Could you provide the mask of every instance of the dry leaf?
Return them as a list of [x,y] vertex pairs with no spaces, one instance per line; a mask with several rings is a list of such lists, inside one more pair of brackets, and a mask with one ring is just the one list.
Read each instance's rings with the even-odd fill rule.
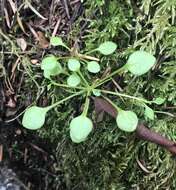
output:
[[16,102],[11,98],[10,98],[6,105],[7,107],[11,108],[15,108],[16,106]]
[[38,31],[37,34],[38,34],[39,46],[44,49],[45,49],[49,46],[49,42],[46,38],[44,34],[40,31]]
[[27,44],[25,40],[23,39],[25,38],[17,38],[17,43],[19,47],[20,47],[22,51],[25,51],[27,47]]
[[8,0],[9,3],[12,9],[13,13],[16,13],[17,10],[16,5],[13,1],[14,0]]
[[19,25],[23,32],[27,35],[26,31],[25,30],[21,19],[19,15],[17,13],[17,21]]
[[4,11],[6,22],[6,23],[9,29],[11,26],[10,21],[7,9],[5,8],[4,7]]
[[29,28],[31,32],[37,41],[39,41],[39,38],[37,33],[31,25],[32,25],[32,22],[28,23],[25,24],[29,27]]

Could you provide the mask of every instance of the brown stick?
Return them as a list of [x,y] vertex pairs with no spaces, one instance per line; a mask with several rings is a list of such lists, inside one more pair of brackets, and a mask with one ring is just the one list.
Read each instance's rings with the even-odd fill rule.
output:
[[[148,141],[159,145],[171,152],[172,154],[176,155],[176,143],[170,140],[156,132],[152,131],[142,124],[139,124],[137,127],[136,133],[136,137],[140,139]],[[95,98],[94,101],[96,109],[98,108],[99,112],[100,110],[104,111],[113,117],[116,118],[118,113],[117,112],[117,111],[110,103],[105,100],[101,98]]]
[[176,143],[170,140],[156,132],[152,131],[146,127],[142,124],[141,124],[139,125],[138,126],[136,132],[136,136],[141,139],[157,144],[165,148],[173,154],[176,154]]

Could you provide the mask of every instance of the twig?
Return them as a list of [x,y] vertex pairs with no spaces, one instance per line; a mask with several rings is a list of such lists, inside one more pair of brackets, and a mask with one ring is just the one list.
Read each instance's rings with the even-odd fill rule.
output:
[[44,20],[48,20],[48,19],[41,15],[31,4],[28,0],[25,1],[25,2],[28,7],[39,17]]
[[61,17],[60,17],[57,22],[55,26],[53,31],[52,36],[53,38],[55,36],[59,28],[59,26],[61,22]]
[[70,16],[68,6],[68,1],[67,0],[63,0],[63,3],[68,20],[69,18],[70,20]]
[[3,145],[1,143],[0,148],[0,162],[2,162],[3,158]]
[[[176,155],[176,143],[170,140],[156,132],[152,131],[142,124],[140,124],[137,126],[136,133],[136,137],[140,139],[148,141],[161,146],[167,150],[174,155]],[[116,118],[118,113],[116,109],[108,102],[105,100],[101,98],[94,98],[101,102],[101,104],[103,104],[106,106],[101,106],[102,111],[104,111],[113,117]],[[107,107],[109,108],[106,108]]]

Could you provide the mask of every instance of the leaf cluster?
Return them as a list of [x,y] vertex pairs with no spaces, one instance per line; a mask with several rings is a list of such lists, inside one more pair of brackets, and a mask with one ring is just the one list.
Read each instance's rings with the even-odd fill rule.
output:
[[[84,75],[81,70],[82,64],[84,65],[86,62],[88,72],[93,73],[98,73],[100,70],[100,66],[98,62],[94,61],[87,62],[87,59],[100,60],[88,54],[95,52],[99,52],[105,56],[109,55],[115,52],[117,46],[114,42],[108,41],[101,44],[96,48],[85,54],[81,54],[69,47],[63,42],[61,38],[57,37],[52,37],[50,42],[53,46],[66,48],[72,56],[71,58],[67,57],[67,66],[65,69],[62,65],[58,60],[64,61],[62,57],[57,57],[53,55],[45,57],[42,61],[41,68],[44,72],[44,77],[49,80],[50,84],[53,85],[59,86],[64,88],[73,89],[70,96],[67,97],[44,108],[33,106],[27,109],[23,117],[23,121],[22,122],[23,126],[29,129],[39,129],[44,125],[47,112],[68,100],[80,95],[84,97],[85,94],[86,96],[84,107],[82,114],[71,120],[70,127],[70,136],[73,142],[78,143],[85,141],[90,132],[92,131],[93,127],[92,121],[87,116],[90,103],[89,96],[92,94],[96,96],[101,96],[110,103],[114,106],[118,113],[116,120],[117,126],[122,130],[128,132],[132,132],[136,130],[138,123],[138,118],[135,112],[127,110],[126,111],[121,108],[111,101],[107,96],[108,94],[116,96],[124,97],[135,100],[141,103],[141,106],[145,108],[145,116],[150,119],[154,120],[154,111],[146,104],[161,104],[165,101],[161,98],[150,101],[140,98],[107,90],[100,89],[98,88],[108,81],[113,79],[111,78],[121,72],[126,72],[128,71],[132,74],[138,76],[142,75],[149,71],[154,65],[157,59],[152,55],[144,51],[136,51],[130,55],[125,65],[124,65],[113,72],[109,75],[94,81],[90,84]],[[60,84],[52,79],[52,77],[62,74],[68,76],[65,82],[65,77],[61,78]],[[103,93],[107,94],[106,96],[102,95]]]

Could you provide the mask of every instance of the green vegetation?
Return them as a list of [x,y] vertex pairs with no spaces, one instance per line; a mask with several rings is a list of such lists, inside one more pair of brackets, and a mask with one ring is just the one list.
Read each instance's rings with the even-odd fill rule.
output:
[[[22,122],[25,127],[31,129],[37,129],[44,125],[41,129],[33,132],[46,139],[56,145],[54,152],[57,162],[53,170],[56,174],[53,185],[53,190],[61,184],[67,189],[102,190],[117,190],[138,189],[155,190],[176,189],[176,163],[174,157],[168,152],[157,145],[137,139],[133,133],[125,133],[135,131],[137,123],[146,123],[149,128],[176,142],[176,93],[175,89],[176,83],[176,66],[175,62],[176,56],[176,0],[170,0],[129,0],[113,0],[109,1],[105,0],[89,1],[84,1],[84,14],[73,24],[69,33],[62,38],[52,37],[48,51],[39,54],[40,50],[36,46],[32,46],[31,50],[24,54],[16,44],[16,38],[0,32],[5,42],[1,41],[6,53],[0,55],[5,63],[10,63],[20,57],[20,65],[17,70],[17,74],[24,77],[24,82],[21,89],[18,93],[18,101],[23,105],[33,107],[27,108]],[[92,100],[97,96],[102,96],[118,110],[119,114],[115,120],[102,113],[97,114]],[[4,66],[0,64],[0,76],[9,79]],[[30,60],[35,53],[42,64],[31,64]],[[51,29],[43,29],[47,37],[51,36]],[[33,114],[39,119],[33,121]],[[77,128],[81,129],[77,134]],[[107,42],[112,44],[107,46]]]
[[[72,58],[68,58],[65,60],[65,57],[58,57],[58,58],[53,55],[47,57],[42,60],[41,69],[44,70],[44,77],[50,80],[50,85],[55,85],[64,88],[70,89],[72,94],[57,102],[51,105],[44,108],[40,107],[33,106],[27,109],[24,115],[22,123],[25,128],[32,129],[37,129],[41,128],[44,124],[45,116],[48,111],[65,102],[79,95],[85,97],[85,103],[83,111],[81,115],[73,119],[70,124],[70,136],[73,142],[78,143],[83,142],[92,130],[93,126],[92,121],[87,117],[90,103],[90,97],[92,94],[97,95],[92,92],[99,91],[100,95],[104,93],[120,97],[128,98],[137,101],[140,106],[145,107],[145,116],[150,119],[154,119],[154,112],[151,108],[146,105],[147,104],[155,103],[156,100],[152,101],[148,101],[144,99],[108,90],[98,89],[98,88],[112,79],[112,77],[120,73],[128,71],[137,76],[143,75],[151,69],[154,65],[156,61],[155,57],[148,53],[144,51],[135,51],[129,58],[126,64],[116,70],[110,74],[104,77],[98,78],[97,76],[96,80],[88,81],[85,76],[86,74],[86,68],[91,73],[98,73],[100,69],[99,63],[94,61],[88,62],[87,59],[98,60],[100,59],[90,56],[90,53],[97,51],[104,55],[109,55],[115,52],[117,46],[115,43],[108,41],[100,44],[98,48],[91,50],[89,53],[81,54],[76,50],[72,48],[68,48],[59,37],[52,37],[50,41],[51,45],[67,47],[67,48],[72,56]],[[132,111],[125,111],[120,108],[107,97],[103,95],[101,96],[116,108],[118,114],[116,119],[117,125],[121,130],[128,132],[132,132],[136,130],[138,123],[138,118],[136,114]],[[62,78],[56,82],[50,76],[55,76],[63,74]],[[62,66],[57,60],[64,62],[66,61],[67,65],[65,67],[63,62]],[[80,64],[87,65],[87,66],[81,70],[82,65]],[[65,75],[68,76],[65,83]],[[72,72],[69,75],[69,69]],[[91,76],[88,77],[91,79]]]

